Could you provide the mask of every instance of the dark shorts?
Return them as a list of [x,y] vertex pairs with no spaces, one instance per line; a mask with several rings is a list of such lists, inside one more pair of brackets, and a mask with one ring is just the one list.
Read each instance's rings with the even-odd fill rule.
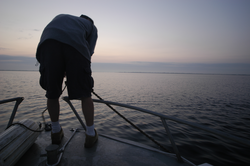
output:
[[37,59],[40,63],[40,68],[39,70],[41,75],[40,78],[40,84],[42,88],[46,90],[46,97],[50,99],[55,99],[59,98],[62,93],[62,84],[66,72],[68,94],[70,99],[77,99],[85,97],[90,97],[94,83],[91,74],[92,74],[91,69],[91,64],[89,60],[88,60],[75,49],[71,46],[54,40],[46,40],[38,49]]

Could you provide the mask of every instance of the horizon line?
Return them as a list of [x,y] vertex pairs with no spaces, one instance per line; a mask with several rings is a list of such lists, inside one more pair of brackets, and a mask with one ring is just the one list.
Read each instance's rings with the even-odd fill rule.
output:
[[[187,73],[183,72],[138,72],[134,71],[136,72],[130,71],[92,71],[92,73],[96,72],[97,73],[136,73],[141,74],[139,73],[146,74],[144,73],[153,74],[195,74],[200,75],[198,74],[203,75],[235,75],[250,76],[250,74],[237,74],[221,73],[207,73],[203,72],[205,73],[200,72],[202,73],[194,72],[185,72]],[[39,72],[39,70],[6,70],[0,69],[0,71],[20,71],[35,72]]]

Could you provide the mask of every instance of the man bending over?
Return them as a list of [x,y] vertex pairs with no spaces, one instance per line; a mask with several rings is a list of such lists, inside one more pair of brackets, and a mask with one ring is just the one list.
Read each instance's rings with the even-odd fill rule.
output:
[[59,98],[62,93],[62,85],[65,74],[67,79],[67,86],[68,94],[70,99],[81,99],[82,109],[86,123],[86,132],[85,147],[88,148],[93,146],[98,139],[98,135],[94,127],[94,107],[91,95],[94,82],[92,77],[91,64],[91,56],[93,55],[97,39],[97,30],[92,19],[85,15],[81,15],[80,17],[64,14],[60,14],[53,19],[45,28],[43,32],[37,48],[36,57],[40,65],[39,71],[40,73],[40,84],[42,88],[46,90],[47,104],[48,111],[52,122],[52,130],[51,134],[52,144],[60,144],[64,134],[59,122],[59,117],[60,109]]

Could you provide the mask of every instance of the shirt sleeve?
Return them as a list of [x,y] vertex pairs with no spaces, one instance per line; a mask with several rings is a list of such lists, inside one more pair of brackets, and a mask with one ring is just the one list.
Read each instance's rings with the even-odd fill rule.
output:
[[98,36],[97,32],[97,28],[93,25],[93,27],[90,35],[88,36],[87,41],[89,45],[89,50],[91,57],[93,55],[96,43]]

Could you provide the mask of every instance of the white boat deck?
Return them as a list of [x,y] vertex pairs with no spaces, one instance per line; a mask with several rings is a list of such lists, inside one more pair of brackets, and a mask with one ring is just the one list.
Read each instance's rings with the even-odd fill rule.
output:
[[[135,142],[99,134],[99,138],[97,143],[92,148],[88,149],[84,148],[84,144],[85,136],[84,130],[79,130],[74,136],[66,147],[61,160],[59,166],[99,166],[113,166],[117,165],[122,166],[138,166],[142,165],[144,166],[151,165],[158,166],[162,165],[167,166],[186,166],[191,164],[186,163],[182,163],[178,162],[174,155],[159,150],[151,147],[140,144]],[[31,166],[35,165],[42,166],[46,165],[47,157],[45,156],[40,157],[42,154],[46,154],[45,148],[51,144],[50,133],[43,131],[32,146],[16,164],[16,166],[24,165],[27,166]],[[64,131],[64,137],[62,142],[60,148],[66,143],[71,136],[73,132],[65,128]]]

